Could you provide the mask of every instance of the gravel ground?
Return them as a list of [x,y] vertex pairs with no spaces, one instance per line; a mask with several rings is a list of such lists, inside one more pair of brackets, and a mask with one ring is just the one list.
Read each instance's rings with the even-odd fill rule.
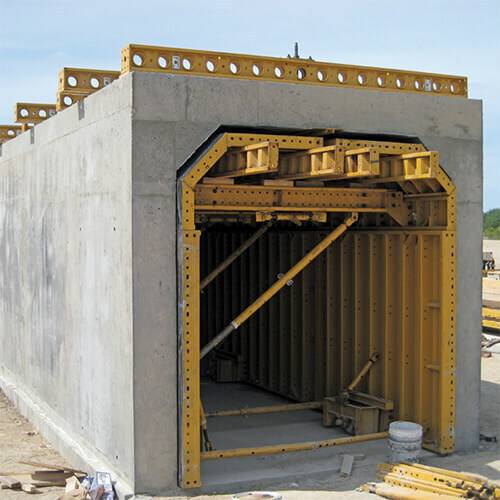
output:
[[[70,465],[45,442],[27,420],[20,416],[4,395],[0,391],[0,475],[30,471],[30,467],[19,464],[22,459],[56,464]],[[343,499],[347,500],[374,499],[373,495],[357,492],[356,488],[365,482],[373,480],[375,476],[375,467],[355,467],[352,477],[343,484],[342,491],[331,490],[334,486],[327,480],[312,480],[278,490],[282,494],[283,500],[302,500]],[[490,358],[482,358],[482,382],[481,429],[484,434],[500,436],[500,354],[495,354]],[[479,451],[473,454],[455,454],[449,457],[434,457],[425,460],[425,463],[456,470],[467,471],[485,475],[494,480],[500,480],[500,449],[497,444],[482,443]],[[0,500],[22,500],[33,499],[54,500],[63,493],[63,488],[47,488],[37,495],[30,495],[21,491],[0,490]],[[232,495],[191,496],[191,500],[230,500]],[[158,497],[154,500],[179,500],[187,497]],[[18,476],[22,480],[24,476]]]

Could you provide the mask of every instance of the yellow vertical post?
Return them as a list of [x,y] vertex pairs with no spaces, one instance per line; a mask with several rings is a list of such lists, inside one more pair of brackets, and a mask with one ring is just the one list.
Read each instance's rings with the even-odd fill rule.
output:
[[181,402],[181,419],[182,425],[180,481],[182,487],[189,488],[201,486],[200,455],[200,386],[199,381],[200,375],[199,352],[199,307],[200,303],[199,292],[199,249],[200,231],[192,230],[183,230],[182,235],[182,273],[181,292],[183,297],[182,310],[182,341],[181,345],[182,367]]

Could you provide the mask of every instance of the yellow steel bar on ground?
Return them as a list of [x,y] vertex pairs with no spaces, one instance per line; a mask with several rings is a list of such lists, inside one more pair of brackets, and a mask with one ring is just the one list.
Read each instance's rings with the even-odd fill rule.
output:
[[344,445],[355,443],[388,438],[388,432],[379,432],[381,433],[368,434],[317,441],[298,443],[265,446],[252,448],[240,448],[225,450],[217,450],[209,452],[205,452],[201,453],[201,459],[207,459],[232,458],[251,456],[259,456],[277,454],[291,452],[297,452]]
[[314,401],[312,402],[267,406],[249,408],[245,408],[233,410],[224,410],[206,413],[205,416],[208,417],[237,416],[251,415],[260,414],[277,413],[295,411],[299,411],[317,409],[322,409],[323,405],[323,401]]
[[268,230],[271,224],[266,224],[262,226],[249,238],[232,253],[211,272],[201,281],[200,286],[200,291],[204,289],[209,284],[235,260]]
[[200,360],[212,350],[216,347],[228,336],[267,302],[292,279],[299,273],[330,245],[344,233],[358,218],[357,214],[353,214],[349,217],[318,244],[257,299],[248,307],[232,320],[230,324],[221,332],[203,347],[200,354]]
[[430,95],[442,95],[467,97],[467,77],[447,75],[392,69],[329,63],[310,60],[270,57],[166,47],[130,44],[122,49],[121,66],[122,74],[134,71],[140,71],[228,78],[244,79],[343,87],[353,87],[359,89],[376,89],[381,91],[402,92],[411,92]]
[[455,495],[447,495],[439,493],[433,493],[415,490],[408,487],[396,486],[384,483],[368,483],[362,487],[363,491],[375,494],[381,497],[393,500],[453,500],[458,497]]
[[500,309],[496,309],[484,307],[482,309],[482,317],[484,318],[500,320]]

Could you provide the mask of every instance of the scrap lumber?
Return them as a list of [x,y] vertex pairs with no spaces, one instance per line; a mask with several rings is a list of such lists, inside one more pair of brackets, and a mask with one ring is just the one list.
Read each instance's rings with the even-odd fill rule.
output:
[[27,483],[23,483],[21,487],[22,491],[23,491],[30,494],[34,494],[39,492],[35,485]]
[[78,475],[87,475],[87,472],[62,465],[46,463],[31,461],[19,461],[20,464],[28,465],[34,467],[43,468],[57,471],[66,472],[71,472]]
[[9,476],[0,476],[0,485],[1,489],[20,489],[21,487],[21,483],[20,481]]
[[354,456],[352,455],[347,454],[343,456],[342,462],[340,470],[340,476],[345,477],[349,477],[351,474],[354,462]]

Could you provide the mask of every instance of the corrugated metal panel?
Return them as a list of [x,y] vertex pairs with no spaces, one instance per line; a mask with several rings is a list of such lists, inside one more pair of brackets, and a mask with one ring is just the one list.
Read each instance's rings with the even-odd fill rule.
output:
[[[437,433],[439,412],[435,406],[439,402],[440,260],[442,234],[438,232],[352,231],[335,243],[295,279],[292,286],[286,287],[222,345],[222,350],[243,356],[246,367],[246,381],[250,383],[297,401],[311,401],[336,394],[348,384],[375,350],[381,354],[380,360],[361,384],[359,390],[394,400],[398,418],[414,420],[422,423],[427,430],[426,438],[432,440]],[[209,286],[202,293],[202,345],[209,341],[239,312],[275,281],[279,273],[285,272],[328,233],[318,230],[272,229],[263,236]],[[235,230],[206,230],[201,237],[202,276],[206,274],[240,245],[252,233],[235,226]]]

